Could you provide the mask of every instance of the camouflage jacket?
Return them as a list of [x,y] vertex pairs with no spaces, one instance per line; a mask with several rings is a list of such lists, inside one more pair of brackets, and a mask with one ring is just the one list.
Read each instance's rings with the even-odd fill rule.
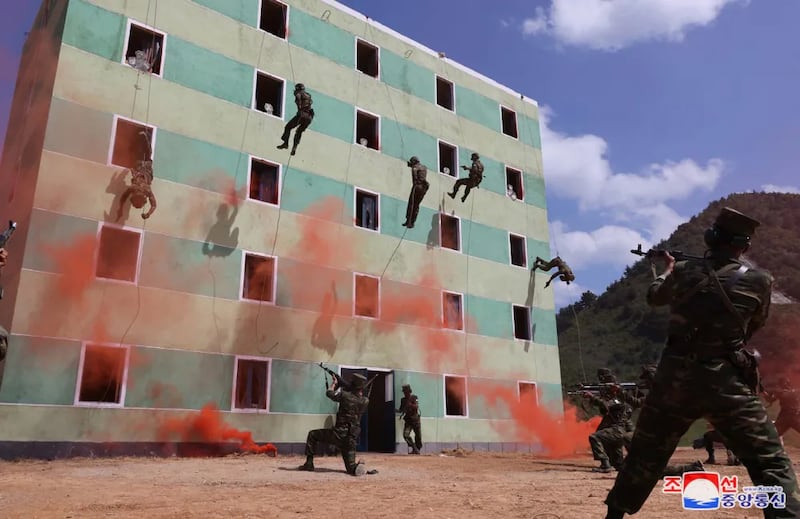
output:
[[[667,345],[677,350],[688,350],[703,354],[704,350],[709,353],[732,350],[741,345],[767,321],[773,278],[767,271],[751,268],[741,273],[741,261],[730,258],[712,256],[707,260],[689,260],[677,262],[671,275],[658,277],[650,286],[646,301],[652,306],[670,305],[671,310]],[[746,328],[744,333],[739,319],[729,310],[709,269],[714,269],[721,284]]]
[[411,167],[412,179],[412,184],[416,185],[421,184],[427,183],[427,167],[420,163],[418,163]]
[[403,415],[404,421],[409,422],[419,421],[420,419],[418,400],[416,396],[412,394],[410,397],[402,397],[399,410]]
[[334,428],[338,433],[357,437],[360,432],[360,425],[361,417],[368,407],[369,401],[364,395],[360,396],[345,390],[337,391],[328,390],[325,395],[330,399],[339,403],[339,408],[336,417]]
[[616,398],[603,398],[592,396],[589,401],[598,408],[602,416],[602,420],[598,427],[599,430],[615,426],[626,426],[631,422],[632,412],[630,405]]
[[469,170],[468,176],[473,179],[480,180],[483,178],[484,166],[480,160],[474,160]]

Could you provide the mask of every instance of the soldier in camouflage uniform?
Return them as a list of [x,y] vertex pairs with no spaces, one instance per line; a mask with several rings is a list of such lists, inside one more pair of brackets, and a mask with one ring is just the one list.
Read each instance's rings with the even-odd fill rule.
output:
[[534,271],[538,268],[544,271],[548,271],[555,267],[558,267],[558,269],[545,284],[544,288],[547,288],[556,277],[558,277],[568,285],[576,279],[570,267],[558,256],[549,261],[545,261],[541,258],[537,256],[537,257],[532,268]]
[[[707,430],[701,438],[694,440],[693,445],[695,449],[703,448],[707,451],[708,457],[705,463],[710,464],[716,464],[715,451],[715,443],[721,443],[726,446],[725,440],[721,435],[709,422],[707,425]],[[727,465],[732,466],[741,464],[731,450],[726,447],[727,459]]]
[[408,228],[413,228],[417,218],[421,202],[429,189],[429,184],[426,179],[427,175],[427,168],[422,164],[416,156],[412,156],[406,164],[411,168],[412,178],[412,186],[407,205],[406,220],[402,225]]
[[123,193],[120,198],[117,216],[117,221],[123,216],[123,208],[129,197],[133,207],[140,209],[149,201],[150,207],[148,211],[142,214],[142,219],[148,219],[156,209],[157,205],[156,199],[152,191],[152,183],[154,178],[153,167],[152,147],[148,133],[140,130],[139,135],[143,136],[146,146],[146,152],[143,160],[138,160],[136,165],[132,170],[128,170],[131,174],[131,184]]
[[364,475],[366,471],[363,461],[356,462],[356,449],[360,432],[360,423],[362,415],[367,409],[369,402],[368,398],[363,394],[363,388],[367,379],[361,374],[354,374],[349,384],[350,391],[345,390],[337,391],[337,382],[335,378],[326,392],[328,398],[339,403],[339,407],[334,427],[330,429],[321,429],[313,430],[308,433],[305,450],[307,458],[305,464],[300,466],[298,470],[314,471],[313,455],[315,445],[319,442],[337,446],[340,451],[348,474],[358,476]]
[[[401,400],[399,411],[404,421],[403,437],[409,448],[411,454],[419,455],[422,447],[421,432],[421,419],[419,409],[418,397],[412,394],[411,386],[407,384],[402,386],[402,390],[404,395]],[[411,435],[412,430],[414,434],[414,439],[412,442]]]
[[452,192],[447,194],[454,200],[461,186],[465,186],[465,191],[462,197],[462,202],[465,202],[472,188],[477,188],[482,181],[484,168],[477,153],[471,153],[472,166],[463,165],[462,168],[469,171],[468,177],[457,180],[454,185]]
[[294,93],[297,112],[295,116],[286,123],[281,139],[283,144],[278,145],[276,149],[287,149],[290,133],[292,129],[297,128],[295,132],[292,149],[290,153],[294,157],[303,133],[312,123],[315,113],[312,107],[313,100],[310,94],[306,91],[303,83],[296,84]]
[[790,428],[800,433],[800,392],[792,386],[791,381],[786,377],[781,377],[778,382],[778,388],[766,393],[766,400],[768,405],[778,400],[781,408],[778,416],[774,423],[779,436],[783,436]]
[[746,467],[754,485],[781,486],[786,496],[785,509],[777,509],[770,505],[763,510],[765,518],[797,518],[800,513],[800,503],[796,478],[791,461],[784,451],[775,427],[768,417],[758,393],[757,357],[744,349],[745,343],[755,331],[762,327],[767,319],[773,279],[768,272],[744,266],[738,258],[746,251],[759,222],[729,208],[724,208],[704,237],[709,249],[705,259],[676,262],[668,253],[663,255],[667,262],[666,271],[653,282],[648,290],[647,301],[652,306],[670,305],[671,311],[667,343],[657,370],[653,386],[645,400],[627,460],[605,502],[608,506],[607,519],[622,519],[625,513],[636,514],[662,475],[663,470],[681,438],[695,420],[706,418],[727,439],[728,445]]

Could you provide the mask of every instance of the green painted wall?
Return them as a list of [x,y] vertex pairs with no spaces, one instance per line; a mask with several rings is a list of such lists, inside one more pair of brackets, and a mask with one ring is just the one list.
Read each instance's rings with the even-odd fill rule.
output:
[[[113,114],[105,113],[53,97],[51,104],[44,144],[44,149],[81,158],[103,164],[107,164],[111,139],[110,135],[113,125]],[[80,125],[74,123],[81,120]]]
[[557,332],[555,316],[553,310],[543,310],[534,306],[531,316],[534,328],[534,342],[541,344],[557,346]]
[[258,26],[259,8],[259,0],[239,0],[235,1],[227,0],[192,0],[196,3],[207,7],[245,24],[254,27]]
[[409,94],[420,98],[431,103],[436,103],[435,92],[435,74],[431,71],[420,66],[413,62],[386,49],[382,49],[380,58],[381,72],[381,80],[390,86]]
[[163,75],[165,79],[248,108],[252,105],[252,100],[255,69],[176,37],[168,37],[165,51]]
[[411,385],[412,390],[419,398],[420,411],[422,418],[442,418],[444,414],[443,391],[443,377],[437,374],[402,371],[394,371],[395,395],[395,404],[398,409],[402,395],[402,385],[407,384]]
[[10,338],[5,369],[0,390],[0,402],[40,404],[72,405],[76,388],[78,368],[80,360],[81,343],[74,341],[12,335]]
[[47,211],[33,209],[29,226],[29,231],[23,258],[23,268],[49,272],[58,272],[58,266],[52,253],[53,248],[62,247],[75,243],[77,239],[97,235],[98,223],[94,221],[70,217]]
[[63,43],[86,50],[115,62],[121,61],[123,52],[122,45],[126,23],[125,18],[116,13],[103,9],[82,0],[70,0],[62,39]]
[[[250,106],[253,86],[253,67],[235,61],[168,34],[164,64],[164,78],[176,83],[243,106]],[[64,40],[71,45],[106,58],[118,60],[124,38],[124,17],[89,4],[83,0],[73,0],[76,6],[75,11],[66,21],[69,32],[81,35]],[[290,9],[290,42],[349,68],[354,68],[354,36],[298,9]],[[437,170],[437,142],[435,137],[398,122],[385,114],[381,118],[381,152],[404,161],[414,154],[433,171]],[[310,87],[309,91],[314,97],[316,117],[311,129],[349,143],[353,142],[354,107]],[[434,95],[433,73],[386,50],[388,61],[380,66],[388,78],[394,78],[390,84],[404,90],[414,90],[416,96],[427,101]],[[498,103],[471,90],[456,85],[456,102],[459,115],[495,131],[500,132],[500,111]],[[110,20],[115,18],[117,44],[116,57],[109,54],[111,33],[80,32],[79,26],[94,20]],[[539,141],[537,122],[518,114],[521,139],[528,144]],[[504,171],[499,178],[485,181],[481,187],[501,194],[505,193]],[[544,208],[543,196],[537,196],[532,185],[526,191],[526,203]],[[285,110],[292,112],[290,96],[294,83],[286,81],[287,100]],[[484,163],[488,167],[494,159],[485,155]],[[511,139],[501,134],[499,139]]]
[[231,405],[234,360],[233,356],[152,348],[136,347],[131,350],[125,403],[125,407],[200,409],[208,403],[212,402],[220,409],[230,409]]
[[[315,364],[282,360],[273,360],[270,396],[270,412],[281,413],[336,414],[337,404],[326,397],[324,372]],[[325,366],[337,372],[337,366],[329,364]]]

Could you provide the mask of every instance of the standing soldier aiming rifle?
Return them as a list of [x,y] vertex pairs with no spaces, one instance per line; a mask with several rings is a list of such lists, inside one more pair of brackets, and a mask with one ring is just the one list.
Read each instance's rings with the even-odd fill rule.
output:
[[639,417],[628,457],[605,501],[608,506],[607,519],[622,519],[625,513],[634,514],[639,511],[660,478],[663,470],[681,438],[695,420],[705,418],[723,435],[728,446],[746,467],[754,485],[782,487],[785,497],[785,508],[777,508],[771,503],[763,511],[766,518],[797,518],[800,513],[800,503],[796,478],[791,461],[784,451],[774,424],[769,419],[759,395],[758,355],[745,349],[746,343],[753,333],[763,326],[768,316],[773,278],[768,272],[743,265],[739,257],[749,249],[751,239],[759,222],[735,210],[724,208],[703,237],[709,249],[703,258],[689,258],[679,262],[666,250],[657,255],[666,261],[666,271],[654,280],[647,293],[647,303],[652,306],[669,305],[671,311],[666,344],[654,380]]

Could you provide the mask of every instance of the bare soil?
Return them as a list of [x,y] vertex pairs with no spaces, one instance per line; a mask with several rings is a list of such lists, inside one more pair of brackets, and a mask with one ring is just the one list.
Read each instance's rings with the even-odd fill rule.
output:
[[[172,518],[350,518],[458,518],[595,519],[605,517],[604,499],[616,475],[591,473],[596,464],[588,454],[567,459],[549,460],[526,454],[477,453],[460,451],[419,456],[364,454],[363,459],[380,473],[357,478],[344,474],[340,457],[317,457],[315,474],[294,470],[304,460],[297,456],[236,455],[223,458],[130,458],[0,462],[0,515],[4,518],[89,518],[112,517]],[[679,496],[662,493],[659,483],[637,518],[697,517],[696,513],[682,510]],[[714,518],[761,517],[759,509],[738,509],[713,511]],[[707,469],[740,476],[740,486],[749,480],[743,467],[712,466]],[[680,448],[672,462],[690,462],[706,452]],[[800,460],[800,449],[789,449],[793,460]]]

